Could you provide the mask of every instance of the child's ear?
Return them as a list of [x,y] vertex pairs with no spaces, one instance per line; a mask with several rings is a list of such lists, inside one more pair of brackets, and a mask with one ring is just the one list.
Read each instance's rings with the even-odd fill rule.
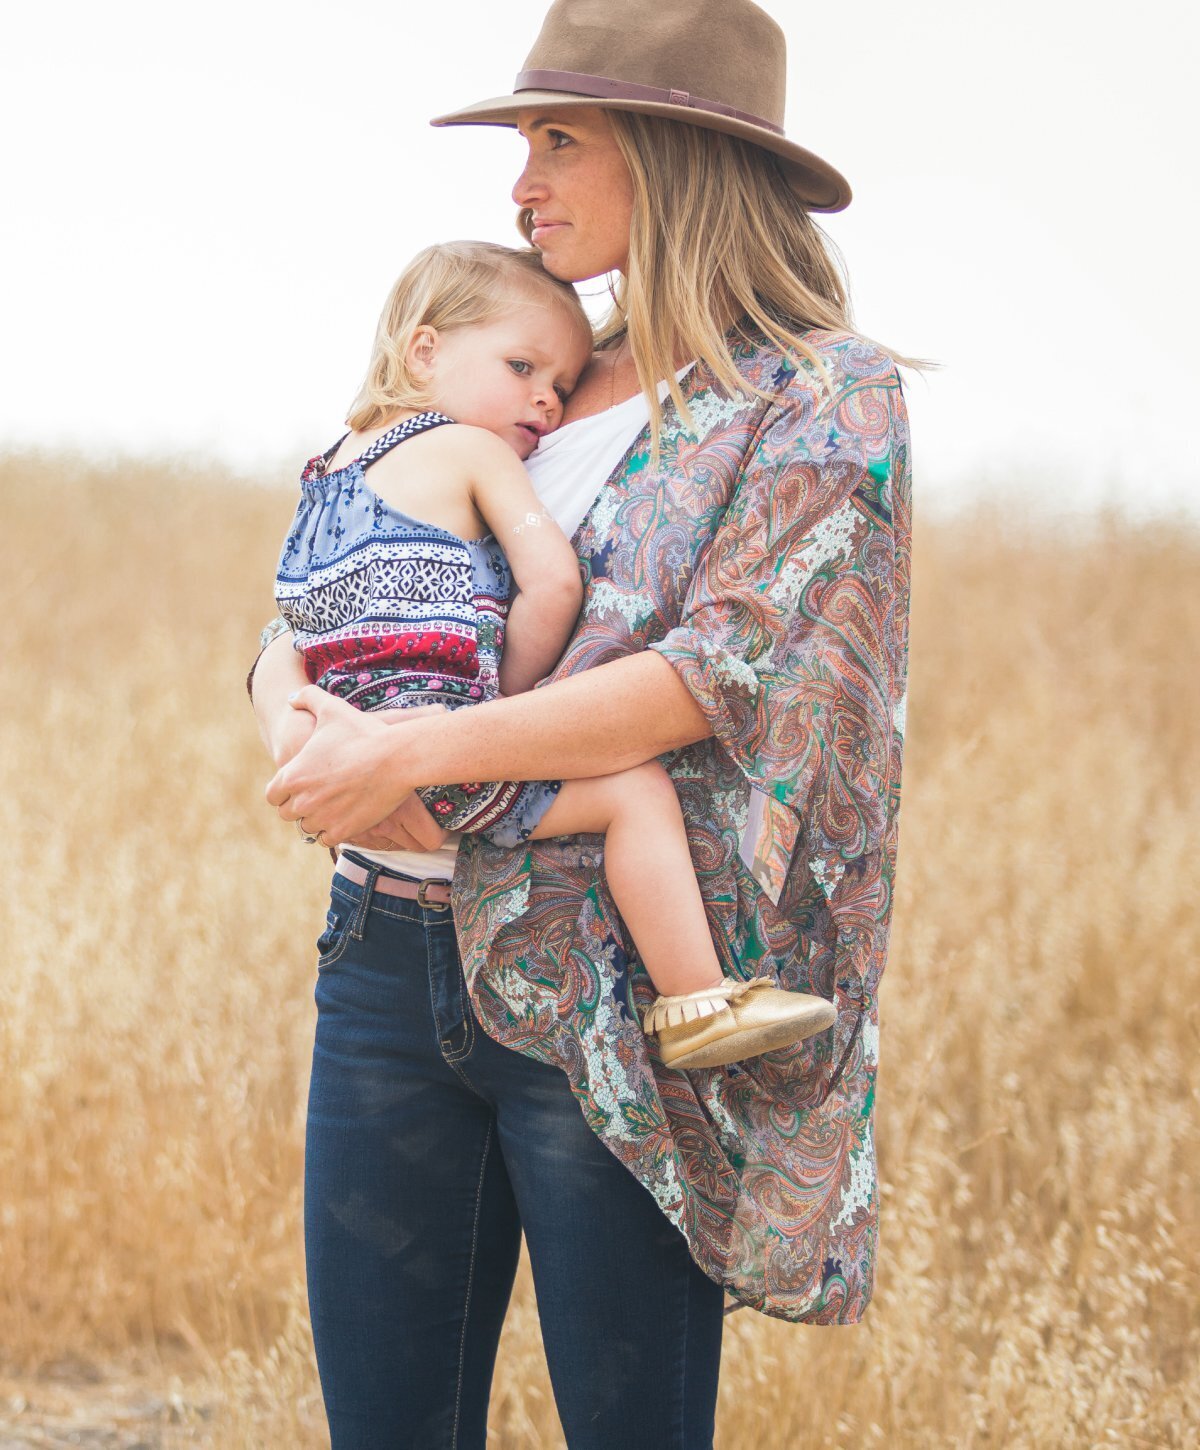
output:
[[419,375],[427,375],[432,371],[440,340],[437,330],[430,325],[421,325],[415,330],[406,352],[406,362],[410,370]]

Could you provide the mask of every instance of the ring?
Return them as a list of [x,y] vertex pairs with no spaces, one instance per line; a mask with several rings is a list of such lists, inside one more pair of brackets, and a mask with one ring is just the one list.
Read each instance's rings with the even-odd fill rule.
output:
[[302,838],[306,844],[316,844],[320,833],[313,835],[307,832],[303,825],[302,818],[298,818],[295,823],[298,830]]

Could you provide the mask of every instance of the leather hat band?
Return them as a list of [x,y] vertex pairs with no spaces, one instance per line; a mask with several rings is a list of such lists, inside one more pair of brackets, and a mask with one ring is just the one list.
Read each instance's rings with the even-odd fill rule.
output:
[[717,114],[759,127],[781,137],[785,134],[782,127],[762,118],[719,103],[690,96],[689,92],[641,85],[597,76],[565,71],[530,70],[518,75],[513,89],[518,93],[524,90],[542,90],[563,91],[599,99],[647,102],[692,108]]

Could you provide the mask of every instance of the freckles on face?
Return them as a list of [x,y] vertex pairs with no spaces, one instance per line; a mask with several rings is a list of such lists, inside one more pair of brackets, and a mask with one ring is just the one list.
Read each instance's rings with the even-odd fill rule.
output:
[[634,185],[603,108],[581,107],[555,112],[525,111],[518,116],[518,128],[530,147],[527,163],[513,190],[514,201],[533,215],[532,244],[541,251],[546,270],[563,280],[580,281],[627,268]]

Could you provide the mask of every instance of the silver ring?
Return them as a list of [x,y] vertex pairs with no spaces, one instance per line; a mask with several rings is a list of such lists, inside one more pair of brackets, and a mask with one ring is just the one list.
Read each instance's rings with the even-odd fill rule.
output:
[[304,828],[302,818],[298,818],[295,823],[300,835],[306,844],[313,844],[317,843],[319,834],[313,835],[307,832]]

